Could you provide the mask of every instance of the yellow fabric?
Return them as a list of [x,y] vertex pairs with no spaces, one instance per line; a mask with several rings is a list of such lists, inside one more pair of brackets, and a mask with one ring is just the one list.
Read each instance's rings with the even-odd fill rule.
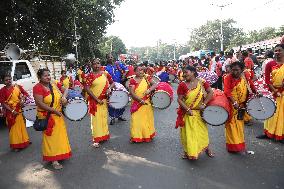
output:
[[67,77],[63,80],[62,84],[65,89],[69,89],[70,85],[70,79],[71,78]]
[[[193,159],[197,159],[199,154],[203,151],[208,148],[209,144],[209,142],[208,129],[206,124],[203,120],[200,113],[200,110],[192,110],[193,114],[192,116],[185,114],[183,118],[184,120],[185,126],[181,128],[180,132],[181,140],[182,145],[185,153],[186,153],[189,158]],[[203,97],[203,92],[201,86],[201,82],[198,82],[198,84],[196,88],[189,91],[186,96],[185,99],[185,104],[189,107],[191,107],[191,109],[198,108],[201,103],[202,103]]]
[[[233,113],[232,118],[229,123],[228,121],[225,125],[226,144],[241,144],[245,142],[244,135],[244,120],[238,120],[237,117],[238,112],[237,110],[233,108]],[[245,80],[242,78],[240,82],[233,88],[232,93],[231,93],[234,100],[239,104],[245,103],[245,100],[246,102],[248,92]]]
[[[46,135],[43,131],[42,148],[42,152],[44,157],[48,157],[51,158],[57,156],[63,155],[71,152],[71,148],[70,146],[66,128],[66,123],[65,125],[64,116],[60,117],[54,114],[50,114],[54,121],[56,123],[55,124],[53,128],[52,135],[50,136]],[[54,108],[58,111],[62,111],[61,100],[61,95],[62,95],[55,85],[53,85],[54,99],[53,108]],[[50,106],[52,99],[52,97],[50,93],[47,97],[46,95],[43,100],[46,105]],[[41,111],[44,111],[39,108],[38,109],[37,115],[40,119],[44,118]]]
[[[278,139],[276,140],[280,140],[284,139],[284,95],[284,91],[282,91],[282,95],[281,96],[276,98],[276,106],[277,104],[276,110],[273,116],[269,119],[265,121],[264,127],[267,133],[267,135],[272,135],[271,137]],[[283,64],[280,68],[273,70],[271,74],[272,76],[272,82],[273,86],[277,87],[282,86],[284,79],[284,66]]]
[[[29,142],[29,138],[26,127],[24,118],[21,112],[16,118],[15,123],[11,128],[9,132],[9,139],[11,147],[14,145],[18,145],[23,144]],[[11,95],[6,103],[13,109],[15,109],[18,103],[20,103],[20,97],[21,93],[19,87],[15,86],[14,85],[13,93],[12,91]]]
[[77,74],[80,82],[82,83],[83,79],[82,81],[82,75],[83,71],[80,69],[78,69]]
[[[95,115],[91,115],[91,127],[93,140],[96,142],[102,141],[103,139],[103,137],[105,137],[109,135],[108,122],[108,108],[107,103],[105,98],[103,101],[104,103],[101,105],[97,103],[97,111]],[[102,75],[94,80],[90,88],[90,89],[95,96],[98,97],[100,96],[102,92],[105,87],[105,85],[108,85],[108,81],[104,73]]]
[[[143,105],[135,112],[131,114],[130,130],[131,138],[134,141],[141,142],[146,140],[148,141],[152,138],[155,133],[154,122],[154,114],[149,97],[148,99],[144,101],[148,104],[147,105]],[[148,87],[147,81],[143,78],[137,87],[134,92],[138,97],[142,98],[144,97],[144,93],[147,91]]]

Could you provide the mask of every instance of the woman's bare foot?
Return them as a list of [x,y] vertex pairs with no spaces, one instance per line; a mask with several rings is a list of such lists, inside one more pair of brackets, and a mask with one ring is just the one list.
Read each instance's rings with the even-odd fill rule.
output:
[[58,161],[54,161],[53,160],[52,165],[54,169],[59,170],[63,168],[63,167]]
[[188,157],[186,153],[185,153],[180,157],[183,159],[188,159]]
[[210,149],[206,149],[206,151],[205,151],[208,157],[213,158],[214,156],[214,155]]
[[100,144],[98,143],[93,143],[93,147],[98,148],[100,147]]

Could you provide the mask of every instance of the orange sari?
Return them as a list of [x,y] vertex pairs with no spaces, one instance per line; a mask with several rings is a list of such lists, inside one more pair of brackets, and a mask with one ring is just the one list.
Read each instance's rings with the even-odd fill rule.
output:
[[[244,151],[246,147],[245,148],[244,127],[244,120],[238,120],[237,118],[238,112],[239,111],[233,108],[231,114],[232,116],[228,122],[226,122],[225,126],[226,144],[227,150],[230,152],[239,152]],[[240,105],[245,104],[247,99],[248,93],[247,85],[244,79],[242,77],[241,79],[237,81],[233,84],[234,86],[231,91],[230,94],[233,98]],[[227,92],[228,84],[228,80],[231,75],[229,74],[225,79],[224,83],[225,93],[228,97],[228,90]]]
[[[192,109],[192,116],[185,113],[181,106],[178,110],[178,116],[176,124],[176,128],[181,126],[180,132],[181,142],[185,153],[189,159],[198,159],[199,154],[208,149],[209,145],[209,140],[208,129],[206,124],[201,117],[201,113],[198,109],[200,105],[203,101],[204,94],[201,85],[204,85],[205,80],[200,80],[203,82],[198,82],[197,88],[189,90],[184,82],[180,82],[178,89],[178,95],[185,95],[185,104]],[[187,89],[181,89],[185,87]],[[179,92],[184,91],[186,92]]]
[[[65,121],[63,116],[60,117],[52,113],[48,121],[48,125],[47,129],[43,132],[42,147],[43,161],[55,161],[69,159],[72,155],[68,137],[66,127]],[[43,96],[43,101],[46,105],[50,106],[52,99],[50,92],[45,89],[39,82],[33,89],[33,93],[39,95]],[[61,93],[55,84],[52,85],[53,88],[54,98],[53,108],[61,112],[62,110],[61,99],[62,95]],[[41,120],[47,116],[47,112],[37,107],[37,115]]]
[[109,82],[112,83],[111,76],[110,76],[106,73],[95,74],[91,73],[92,74],[89,74],[86,81],[86,85],[90,87],[91,92],[98,98],[103,101],[102,105],[97,103],[91,96],[88,96],[89,108],[89,112],[91,116],[91,128],[92,132],[93,142],[97,143],[111,139],[110,138],[108,126],[108,111],[107,98],[106,93],[109,86]]
[[11,108],[20,113],[16,116],[14,116],[12,112],[6,110],[6,121],[7,125],[9,128],[9,134],[10,148],[15,149],[22,149],[28,147],[30,143],[25,123],[25,120],[21,111],[22,111],[20,104],[21,96],[22,95],[28,96],[27,92],[23,90],[22,86],[15,85],[8,89],[4,87],[0,90],[1,96],[1,102],[7,103],[6,104]]
[[154,120],[154,114],[150,99],[148,95],[145,96],[144,94],[147,90],[149,87],[148,83],[144,77],[139,84],[133,79],[130,80],[130,86],[134,86],[135,87],[135,91],[134,91],[136,95],[144,100],[147,104],[148,105],[142,105],[138,102],[134,100],[132,100],[131,105],[131,116],[130,127],[131,141],[134,142],[151,142],[155,135]]
[[284,80],[284,65],[279,65],[281,66],[275,66],[272,68],[271,77],[273,86],[277,89],[277,91],[281,93],[281,97],[275,97],[276,101],[276,106],[277,104],[276,110],[273,116],[264,122],[264,132],[269,138],[273,138],[277,140],[283,140],[284,138],[284,88],[282,87]]

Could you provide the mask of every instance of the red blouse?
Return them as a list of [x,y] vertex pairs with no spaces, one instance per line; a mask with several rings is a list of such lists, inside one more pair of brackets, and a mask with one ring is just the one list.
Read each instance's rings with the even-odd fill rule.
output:
[[[0,103],[4,103],[9,97],[11,94],[12,91],[13,93],[13,90],[8,90],[6,86],[5,86],[1,88],[0,91]],[[21,85],[16,85],[19,87],[21,94],[23,94],[25,96],[29,96],[27,92],[25,91]],[[12,87],[11,89],[13,89]]]
[[[182,95],[185,96],[189,90],[185,82],[181,82],[178,87],[177,92],[178,95]],[[203,86],[205,89],[206,91],[210,86],[210,85],[206,80],[203,84]]]
[[[50,93],[50,91],[45,88],[41,83],[36,84],[33,88],[33,95],[40,95],[44,97],[48,96]],[[58,89],[62,92],[62,84],[58,82],[57,85]]]
[[272,84],[271,79],[271,73],[273,70],[274,69],[277,67],[277,62],[275,60],[271,60],[273,61],[268,62],[265,67],[265,82],[268,86],[268,84]]
[[[241,79],[242,78],[238,79],[233,78],[232,74],[228,74],[224,79],[224,92],[227,97],[232,97],[231,93],[233,89],[241,80]],[[256,88],[255,87],[252,80],[250,78],[250,74],[249,72],[245,72],[245,76],[253,92],[256,92]]]
[[87,75],[86,80],[86,86],[90,87],[95,79],[96,79],[101,76],[103,75],[101,74],[105,74],[109,83],[110,84],[114,83],[113,82],[111,75],[109,73],[105,72],[106,73],[101,73],[97,74],[91,73]]

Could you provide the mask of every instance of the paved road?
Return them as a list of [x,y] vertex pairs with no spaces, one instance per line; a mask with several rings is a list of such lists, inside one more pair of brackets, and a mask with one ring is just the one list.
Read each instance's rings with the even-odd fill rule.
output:
[[[163,189],[214,188],[235,189],[240,188],[244,189],[259,188],[267,189],[274,188],[284,188],[284,159],[283,155],[284,145],[267,140],[258,140],[254,137],[262,132],[262,123],[255,121],[253,126],[247,126],[245,131],[248,149],[253,150],[256,154],[247,156],[227,153],[225,149],[224,127],[209,127],[211,146],[215,153],[216,157],[212,159],[203,154],[198,161],[193,162],[179,158],[182,152],[179,137],[179,131],[174,128],[176,115],[175,110],[177,106],[176,99],[166,111],[155,111],[155,124],[157,131],[157,136],[152,143],[134,144],[129,144],[129,122],[120,122],[114,126],[110,126],[111,140],[103,144],[100,149],[91,148],[91,134],[89,126],[89,116],[80,122],[68,122],[68,131],[73,153],[71,160],[64,162],[64,169],[60,171],[54,171],[46,164],[41,161],[41,133],[28,129],[33,144],[29,148],[17,153],[10,152],[8,145],[8,131],[4,128],[0,129],[0,189],[36,188],[47,189],[51,188],[86,189],[110,189],[114,188],[131,189]],[[128,108],[124,117],[130,119]]]

